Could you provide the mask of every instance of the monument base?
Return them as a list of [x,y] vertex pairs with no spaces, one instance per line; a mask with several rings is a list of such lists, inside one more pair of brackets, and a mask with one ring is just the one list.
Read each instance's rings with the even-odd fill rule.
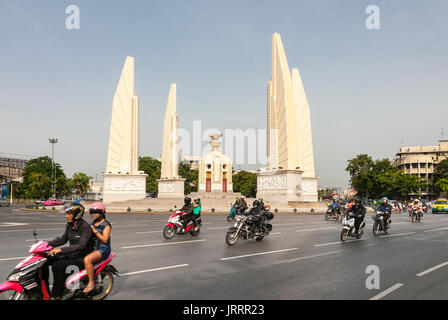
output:
[[179,178],[181,179],[157,179],[158,183],[158,193],[157,197],[160,198],[183,198],[185,197],[184,192],[184,183],[185,179]]
[[301,202],[318,202],[317,177],[312,178],[302,177],[303,171],[297,170],[276,170],[274,171],[264,171],[257,173],[257,198],[262,198],[265,203],[276,204],[285,206],[288,205],[296,205]]
[[103,202],[106,205],[113,202],[120,202],[132,200],[140,200],[146,198],[146,174],[107,174],[103,174],[104,179]]

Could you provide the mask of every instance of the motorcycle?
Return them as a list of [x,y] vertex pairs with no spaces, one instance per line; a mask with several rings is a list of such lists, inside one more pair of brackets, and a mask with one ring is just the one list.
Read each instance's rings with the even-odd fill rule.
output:
[[227,216],[226,218],[227,222],[233,222],[235,220],[235,216],[243,214],[243,213],[245,209],[238,209],[237,206],[233,206],[231,210]]
[[[46,283],[42,276],[42,268],[48,260],[48,252],[53,249],[47,242],[39,241],[32,245],[29,251],[31,255],[20,262],[7,277],[7,282],[0,284],[0,300],[50,300],[50,295]],[[102,300],[108,296],[111,292],[113,287],[114,281],[113,275],[119,276],[118,271],[110,264],[111,260],[115,257],[115,253],[112,252],[107,259],[102,261],[94,266],[95,286],[93,290],[87,294],[82,293],[88,282],[87,271],[85,270],[75,273],[66,279],[62,300],[80,299],[97,300]]]
[[[258,218],[251,215],[239,215],[235,217],[236,222],[234,226],[229,228],[226,234],[226,243],[230,246],[235,245],[239,238],[243,239],[248,240],[255,238],[257,241],[261,241],[264,237],[268,236],[272,229],[272,224],[266,223],[273,218],[273,214],[269,212],[265,212],[262,216]],[[258,227],[253,227],[257,219],[260,219]]]
[[411,220],[413,223],[419,221],[417,222],[421,222],[422,217],[422,213],[418,210],[414,209],[412,212],[411,216]]
[[384,231],[386,233],[391,229],[390,224],[385,222],[384,219],[384,212],[380,211],[376,211],[376,214],[371,216],[374,221],[373,228],[373,234],[376,236],[380,231]]
[[342,220],[342,215],[340,210],[336,208],[332,208],[330,205],[327,209],[325,216],[325,221],[328,221],[333,218],[334,219],[337,221],[341,222]]
[[365,225],[365,221],[362,222],[359,228],[358,233],[357,235],[355,232],[355,220],[354,216],[348,214],[344,216],[342,223],[343,226],[340,237],[343,242],[347,240],[349,236],[351,237],[355,237],[359,240],[361,238],[364,232]]
[[197,236],[199,233],[202,226],[202,222],[200,217],[196,220],[198,229],[196,232],[192,221],[190,221],[184,229],[184,227],[182,222],[181,217],[184,213],[182,210],[177,210],[169,217],[168,222],[163,231],[163,236],[167,239],[172,239],[176,235],[183,235],[188,233],[192,236]]

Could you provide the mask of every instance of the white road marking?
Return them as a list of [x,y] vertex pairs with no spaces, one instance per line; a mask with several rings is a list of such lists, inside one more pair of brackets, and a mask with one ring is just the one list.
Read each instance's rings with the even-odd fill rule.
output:
[[184,244],[197,242],[201,242],[206,241],[206,239],[202,239],[200,240],[181,241],[180,241],[168,243],[150,244],[144,245],[130,246],[122,247],[122,249],[138,248],[145,247],[147,247],[162,246],[167,245]]
[[448,265],[448,261],[443,263],[442,263],[436,266],[421,272],[416,275],[417,276],[423,276],[433,271],[443,267],[446,265]]
[[217,227],[205,228],[210,230],[217,229],[226,229],[230,228],[227,226],[225,227]]
[[302,232],[311,231],[326,230],[331,229],[335,229],[338,227],[329,227],[325,228],[320,228],[308,229],[304,229],[296,230],[296,232]]
[[28,257],[16,257],[14,258],[6,258],[0,259],[0,261],[4,261],[15,260],[24,259]]
[[335,250],[337,251],[332,251],[320,254],[313,255],[309,256],[300,257],[292,259],[285,260],[279,261],[274,264],[277,264],[288,263],[303,260],[310,259],[327,255],[334,254],[342,252],[341,250]]
[[352,242],[367,240],[368,239],[363,238],[362,239],[358,239],[348,240],[344,242],[339,241],[335,242],[326,243],[314,245],[315,246],[317,247],[330,245],[339,244],[347,243]]
[[415,234],[415,232],[410,232],[408,233],[393,234],[387,235],[383,235],[379,237],[381,238],[388,237],[392,237],[406,235]]
[[23,223],[7,222],[0,222],[0,227],[7,227],[16,226],[29,225],[29,223]]
[[272,226],[282,226],[297,225],[302,225],[305,223],[286,223],[284,224],[275,224]]
[[440,231],[441,230],[448,230],[448,227],[443,227],[445,228],[440,228],[428,230],[423,231],[425,232]]
[[281,232],[274,232],[272,233],[268,234],[270,235],[275,235],[283,233]]
[[11,232],[30,232],[37,231],[35,232],[44,231],[49,231],[60,230],[62,234],[65,231],[61,228],[54,228],[50,229],[31,229],[13,230],[4,230],[0,231],[0,233]]
[[228,260],[241,258],[248,257],[262,255],[270,254],[275,253],[285,252],[294,250],[298,250],[298,248],[288,248],[290,249],[285,249],[272,251],[257,253],[245,255],[236,256],[224,258],[219,259],[223,261]]
[[389,294],[394,291],[403,286],[403,284],[399,283],[398,283],[386,290],[371,298],[369,299],[372,300],[378,300]]
[[135,234],[140,234],[155,233],[159,233],[163,232],[160,230],[158,231],[151,231],[139,232],[135,232]]
[[120,276],[131,275],[150,272],[156,271],[165,270],[176,268],[185,267],[189,265],[190,264],[180,264],[182,265],[177,265],[165,267],[158,268],[145,270],[132,272],[120,274]]

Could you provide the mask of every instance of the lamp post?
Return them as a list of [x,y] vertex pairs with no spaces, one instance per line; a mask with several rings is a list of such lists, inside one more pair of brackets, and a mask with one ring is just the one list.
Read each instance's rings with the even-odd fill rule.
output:
[[56,138],[49,138],[49,141],[52,145],[52,155],[53,173],[53,198],[56,198],[56,181],[55,183],[56,177],[56,169],[54,161],[54,144],[58,142],[58,139]]

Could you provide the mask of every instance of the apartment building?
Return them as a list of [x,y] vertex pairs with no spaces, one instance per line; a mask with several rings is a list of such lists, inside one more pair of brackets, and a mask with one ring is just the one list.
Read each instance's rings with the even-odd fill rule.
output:
[[440,161],[448,158],[448,140],[440,140],[439,145],[435,146],[402,147],[393,160],[392,165],[404,171],[404,173],[417,175],[428,181],[429,185],[430,185],[427,190],[422,190],[423,197],[431,200],[437,197],[437,196],[432,187],[434,171]]

